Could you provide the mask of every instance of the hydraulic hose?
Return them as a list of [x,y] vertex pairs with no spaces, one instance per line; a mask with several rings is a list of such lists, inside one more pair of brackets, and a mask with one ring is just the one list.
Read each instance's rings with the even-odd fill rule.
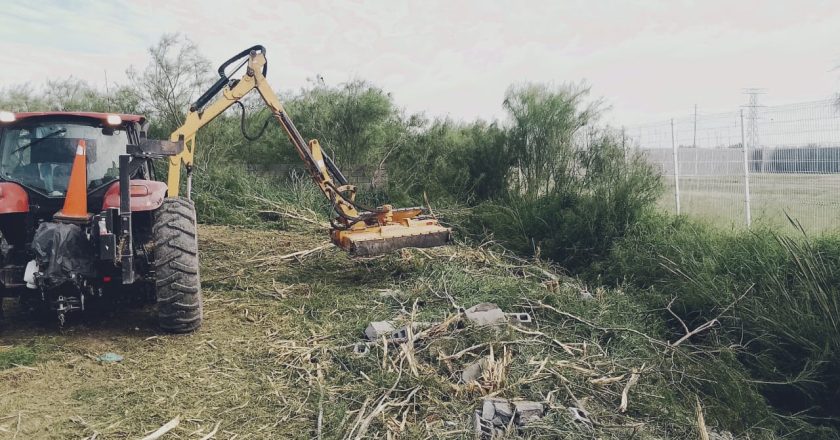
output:
[[234,102],[240,107],[241,111],[240,129],[242,134],[247,140],[252,141],[256,141],[263,135],[267,128],[271,119],[271,115],[266,119],[262,127],[259,131],[255,136],[249,136],[246,131],[245,124],[245,116],[246,110],[244,105],[239,101]]

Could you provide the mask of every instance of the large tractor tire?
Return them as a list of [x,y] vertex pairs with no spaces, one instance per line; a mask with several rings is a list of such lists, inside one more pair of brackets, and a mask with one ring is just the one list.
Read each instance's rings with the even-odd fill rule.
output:
[[194,331],[200,327],[203,316],[203,307],[200,284],[198,251],[195,210],[192,202],[182,198],[166,198],[161,206],[156,210],[153,227],[155,279],[159,324],[162,329],[175,333],[184,333]]

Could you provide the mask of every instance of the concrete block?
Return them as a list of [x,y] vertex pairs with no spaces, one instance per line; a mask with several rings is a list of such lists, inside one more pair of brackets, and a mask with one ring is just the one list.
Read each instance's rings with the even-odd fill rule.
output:
[[465,310],[464,314],[467,319],[474,324],[481,326],[494,325],[500,325],[506,323],[506,315],[498,306],[492,303],[481,303]]
[[487,397],[482,402],[482,409],[475,412],[475,431],[478,438],[483,439],[489,439],[504,435],[511,422],[518,427],[522,427],[543,417],[545,410],[542,403],[530,401],[510,401],[506,399]]
[[379,340],[384,336],[389,339],[396,329],[390,321],[375,321],[371,322],[365,330],[365,335],[367,339],[371,341]]
[[495,426],[506,426],[510,421],[514,413],[513,409],[508,400],[497,398],[486,398],[483,400],[482,411],[482,419],[489,421]]
[[515,414],[515,423],[519,426],[523,426],[531,422],[538,420],[544,416],[544,407],[542,403],[530,401],[514,401],[513,403]]

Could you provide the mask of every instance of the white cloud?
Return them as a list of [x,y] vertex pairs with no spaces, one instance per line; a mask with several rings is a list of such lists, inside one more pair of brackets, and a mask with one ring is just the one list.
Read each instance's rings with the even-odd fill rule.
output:
[[471,1],[259,2],[133,0],[86,2],[6,2],[0,21],[0,86],[23,82],[40,83],[47,78],[74,76],[103,85],[105,69],[111,81],[125,81],[124,69],[130,64],[145,65],[145,50],[164,33],[184,31],[215,64],[253,43],[263,43],[268,49],[271,82],[284,90],[302,87],[307,78],[321,73],[332,84],[360,76],[388,89],[407,110],[467,119],[500,117],[503,93],[511,83],[527,81],[565,82],[586,79],[613,107],[610,119],[616,123],[633,123],[687,114],[696,102],[703,111],[732,110],[743,101],[742,87],[767,87],[769,103],[823,98],[837,90],[840,73],[832,70],[840,61],[840,3],[833,1],[608,1]]

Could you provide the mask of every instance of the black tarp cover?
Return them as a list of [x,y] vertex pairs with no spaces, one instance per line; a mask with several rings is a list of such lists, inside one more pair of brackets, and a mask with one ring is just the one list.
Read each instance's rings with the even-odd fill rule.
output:
[[77,225],[60,223],[45,222],[40,225],[35,234],[32,243],[38,265],[48,286],[56,286],[70,280],[75,273],[88,278],[94,276],[94,257],[91,249],[91,245],[86,238],[84,231]]

